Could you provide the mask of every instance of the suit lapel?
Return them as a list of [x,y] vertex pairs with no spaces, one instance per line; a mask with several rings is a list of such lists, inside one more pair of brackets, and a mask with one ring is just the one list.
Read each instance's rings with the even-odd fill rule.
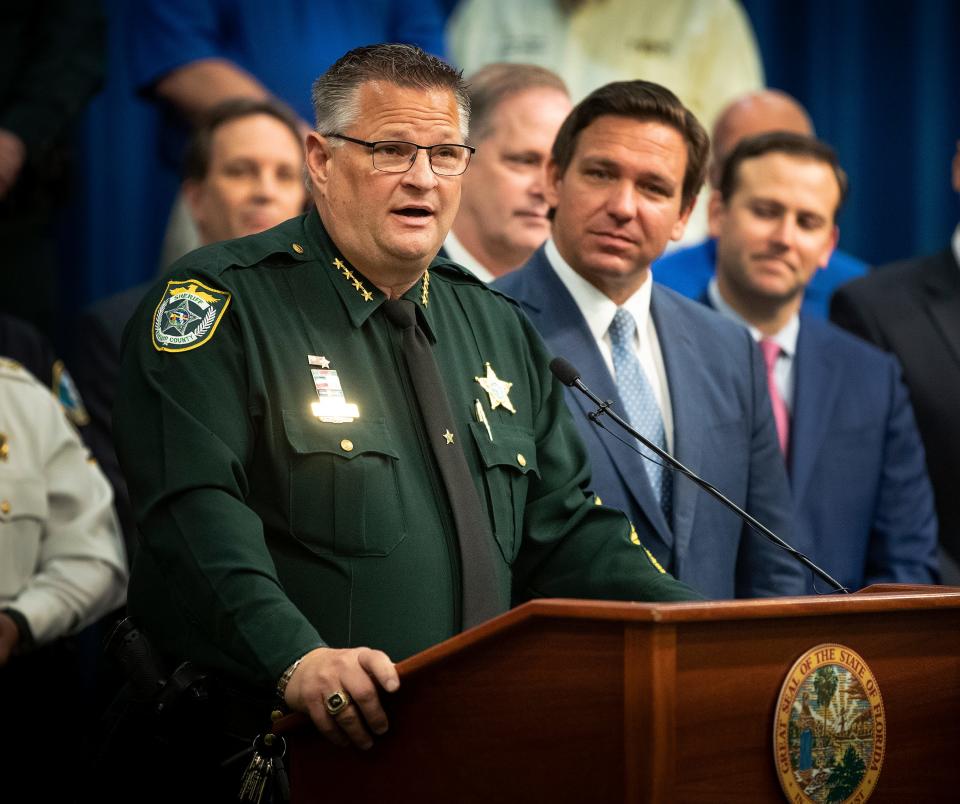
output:
[[947,250],[932,261],[931,270],[925,281],[926,293],[926,303],[932,319],[956,360],[960,362],[960,304],[960,271],[953,257],[952,251]]
[[[602,399],[612,401],[614,410],[622,416],[624,411],[615,383],[588,326],[575,301],[550,265],[542,248],[533,257],[528,267],[530,282],[524,287],[530,291],[523,294],[523,302],[532,321],[555,355],[568,359],[578,370],[584,383]],[[625,486],[667,547],[672,549],[674,538],[649,482],[642,457],[596,426],[591,424],[589,437],[596,438],[606,452]],[[568,390],[567,395],[585,417],[596,408],[581,392]],[[604,417],[604,425],[622,437],[629,439],[610,419]],[[542,311],[541,302],[549,299],[549,312]]]
[[[673,324],[684,319],[674,302],[654,284],[652,295],[651,310],[664,363],[670,395],[673,418],[674,444],[673,453],[680,462],[698,474],[703,442],[706,437],[705,424],[708,417],[696,409],[696,401],[701,398],[697,381],[700,363],[695,347],[687,329]],[[677,565],[682,567],[682,562],[687,553],[692,535],[697,499],[701,492],[693,483],[674,472],[673,499],[673,532]]]
[[794,362],[794,402],[792,411],[789,456],[790,481],[794,499],[797,504],[804,498],[819,453],[833,417],[834,407],[838,404],[842,378],[841,367],[837,365],[834,353],[823,340],[822,323],[802,316]]

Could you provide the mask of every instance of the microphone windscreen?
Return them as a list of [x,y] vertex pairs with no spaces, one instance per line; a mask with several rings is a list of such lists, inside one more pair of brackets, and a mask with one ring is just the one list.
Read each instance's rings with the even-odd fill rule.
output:
[[573,365],[562,357],[556,357],[550,362],[549,367],[551,371],[558,380],[566,386],[572,386],[580,377],[579,373]]

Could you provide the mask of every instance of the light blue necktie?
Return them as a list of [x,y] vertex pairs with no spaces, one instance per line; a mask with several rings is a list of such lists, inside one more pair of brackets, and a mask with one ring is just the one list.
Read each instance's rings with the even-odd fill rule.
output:
[[[625,408],[626,418],[642,435],[662,449],[666,450],[665,428],[662,416],[651,386],[634,350],[634,339],[636,324],[634,317],[624,308],[619,307],[608,330],[611,338],[613,363],[619,393]],[[640,445],[641,452],[654,460],[645,460],[644,464],[652,488],[669,523],[672,503],[672,473],[659,464],[663,461],[648,449]]]

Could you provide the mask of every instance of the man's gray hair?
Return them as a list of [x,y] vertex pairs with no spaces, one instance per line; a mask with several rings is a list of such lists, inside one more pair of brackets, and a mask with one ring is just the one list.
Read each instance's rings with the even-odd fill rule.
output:
[[359,114],[359,90],[363,84],[373,81],[384,81],[401,87],[427,90],[434,89],[446,89],[454,94],[459,112],[460,133],[465,142],[469,128],[470,103],[462,77],[462,73],[440,59],[415,46],[402,44],[379,44],[353,49],[340,58],[313,83],[312,99],[316,122],[316,131],[322,135],[344,132],[355,122]]
[[517,63],[493,63],[483,67],[466,79],[468,93],[470,101],[472,121],[470,143],[475,145],[493,133],[493,118],[499,105],[514,95],[534,89],[554,90],[569,98],[569,91],[562,78],[550,70],[536,65]]

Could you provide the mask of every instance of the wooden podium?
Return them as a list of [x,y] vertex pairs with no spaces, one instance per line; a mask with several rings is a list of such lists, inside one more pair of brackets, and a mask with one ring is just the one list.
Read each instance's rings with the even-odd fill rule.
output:
[[871,802],[960,801],[960,588],[874,586],[855,595],[696,603],[648,604],[554,600],[533,601],[398,664],[401,690],[385,698],[392,728],[369,752],[332,747],[301,714],[282,719],[274,730],[286,736],[293,803],[328,801],[527,802],[783,802],[773,757],[774,708],[793,662],[819,643],[840,643],[859,653],[874,674],[884,701],[886,726],[885,759]]

